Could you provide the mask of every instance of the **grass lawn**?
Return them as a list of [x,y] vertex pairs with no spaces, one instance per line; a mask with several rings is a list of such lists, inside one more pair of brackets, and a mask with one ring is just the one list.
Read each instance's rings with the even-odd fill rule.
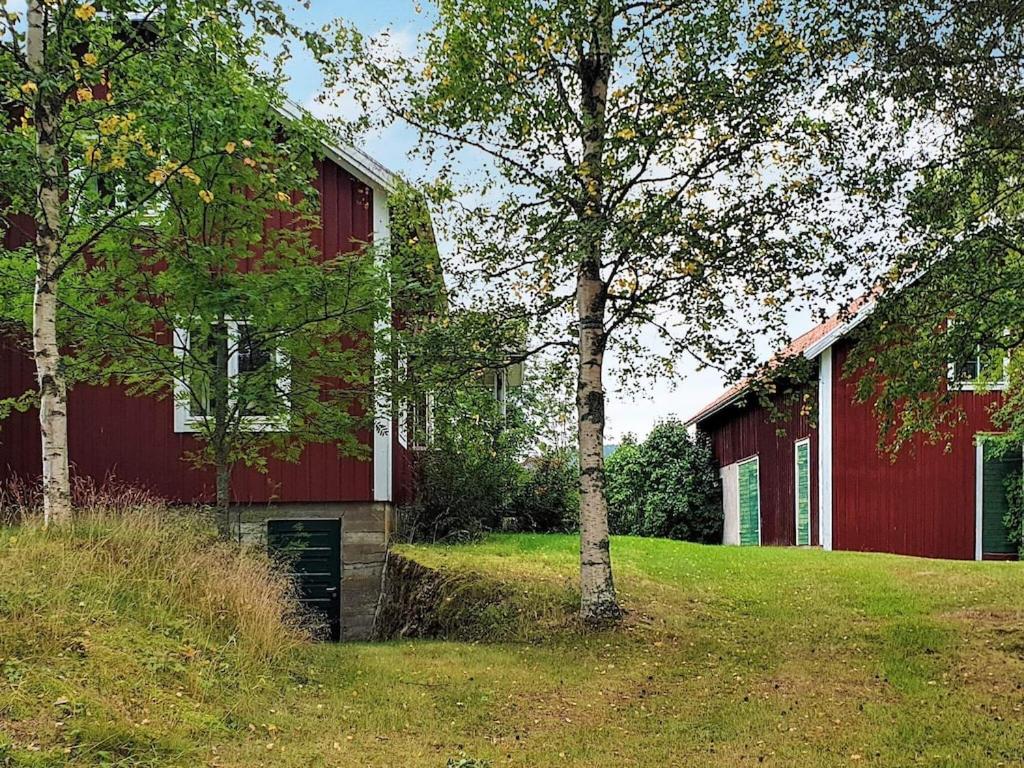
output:
[[[566,618],[575,601],[576,539],[565,536],[514,535],[458,547],[400,547],[400,553],[431,567],[478,574],[503,602],[492,616],[480,616],[481,631],[509,639],[500,642],[400,641],[376,645],[302,646],[262,669],[231,660],[238,638],[196,637],[198,624],[153,604],[131,609],[111,589],[85,582],[59,603],[67,633],[85,637],[86,652],[33,653],[24,634],[0,635],[0,765],[443,766],[449,758],[468,757],[514,766],[1007,766],[1024,764],[1024,564],[962,563],[793,549],[736,549],[630,538],[612,540],[619,589],[630,616],[620,631],[584,634]],[[46,577],[18,582],[14,568],[29,547],[0,531],[0,621],[29,622],[16,590],[46,591]],[[49,609],[40,601],[35,621]]]

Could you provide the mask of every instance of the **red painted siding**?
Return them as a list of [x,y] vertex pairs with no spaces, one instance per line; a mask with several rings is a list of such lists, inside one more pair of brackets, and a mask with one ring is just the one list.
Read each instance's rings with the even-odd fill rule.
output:
[[[812,544],[818,544],[818,443],[816,429],[810,418],[802,413],[800,403],[785,402],[779,395],[775,400],[775,406],[781,414],[781,420],[769,409],[754,400],[742,406],[730,406],[700,423],[700,428],[710,436],[716,461],[723,466],[757,455],[759,459],[759,475],[762,543],[766,545],[794,545],[796,541],[794,443],[804,438],[810,438],[811,468],[811,528]],[[809,390],[814,399],[817,390]]]
[[[192,436],[173,432],[173,399],[130,398],[120,388],[79,386],[69,396],[69,442],[75,474],[101,480],[112,472],[121,480],[142,485],[168,499],[181,502],[210,502],[215,497],[212,471],[195,469],[186,457],[199,446]],[[241,503],[349,501],[373,500],[373,460],[341,457],[333,444],[308,445],[297,463],[269,459],[266,473],[239,466],[232,476],[232,498]],[[370,239],[372,230],[372,190],[331,162],[321,164],[319,181],[323,226],[315,239],[326,257],[353,250]],[[39,435],[36,411],[0,420],[0,470],[31,478],[40,475]],[[0,397],[19,393],[34,387],[34,365],[9,339],[0,346]],[[360,437],[372,455],[372,434],[367,429]],[[288,226],[280,217],[269,226]]]
[[402,446],[398,438],[398,427],[397,422],[393,426],[393,441],[392,445],[393,457],[393,497],[396,505],[401,506],[410,504],[413,500],[414,481],[413,476],[415,456],[415,452]]
[[870,405],[854,403],[856,380],[839,375],[852,345],[845,340],[834,347],[833,428],[833,545],[835,549],[889,552],[930,557],[973,559],[975,542],[975,433],[992,430],[990,412],[1000,395],[966,392],[956,395],[957,404],[964,409],[965,417],[955,428],[949,452],[944,444],[929,445],[920,437],[893,461],[878,450],[878,425]]

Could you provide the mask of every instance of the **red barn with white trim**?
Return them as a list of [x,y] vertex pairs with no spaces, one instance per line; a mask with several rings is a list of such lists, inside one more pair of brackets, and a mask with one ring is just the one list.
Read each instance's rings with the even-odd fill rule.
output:
[[813,545],[827,549],[883,552],[950,559],[1011,559],[1016,556],[1001,520],[1006,508],[1005,477],[1022,468],[1020,452],[999,457],[984,449],[984,435],[996,431],[989,415],[1002,396],[998,384],[985,393],[964,387],[953,396],[965,417],[954,426],[950,448],[917,438],[894,460],[878,449],[878,422],[870,404],[855,402],[856,380],[842,373],[855,342],[850,333],[871,311],[867,305],[846,319],[837,315],[795,340],[781,356],[803,355],[817,369],[813,380],[787,395],[771,394],[769,407],[753,394],[748,381],[733,387],[686,422],[709,435],[723,482],[724,542],[728,544]]

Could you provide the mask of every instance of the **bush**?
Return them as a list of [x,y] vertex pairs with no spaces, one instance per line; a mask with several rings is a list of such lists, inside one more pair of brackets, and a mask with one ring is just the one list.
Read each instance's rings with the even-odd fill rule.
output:
[[539,440],[537,422],[511,401],[503,414],[490,393],[470,390],[435,399],[431,446],[416,456],[414,474],[415,500],[400,512],[400,536],[410,542],[466,541],[492,531],[566,532],[576,527],[578,503],[578,471],[574,453],[563,449],[548,450],[532,456]]
[[713,461],[710,443],[706,436],[691,437],[683,423],[673,419],[657,424],[642,445],[628,440],[606,463],[606,484],[612,533],[662,537],[702,543],[720,543],[723,525],[720,481]]
[[403,538],[414,542],[463,541],[501,527],[503,519],[514,514],[514,505],[525,469],[519,464],[528,444],[529,433],[514,410],[506,416],[502,414],[490,393],[470,390],[435,398],[431,446],[417,455],[414,469],[415,503],[401,511],[400,521]]
[[513,513],[517,530],[539,532],[570,532],[578,528],[579,490],[579,469],[575,453],[564,448],[543,452],[540,456],[528,462],[521,476]]
[[636,533],[642,527],[642,496],[637,492],[644,484],[643,452],[633,436],[627,435],[617,449],[605,462],[605,487],[611,533],[627,535]]

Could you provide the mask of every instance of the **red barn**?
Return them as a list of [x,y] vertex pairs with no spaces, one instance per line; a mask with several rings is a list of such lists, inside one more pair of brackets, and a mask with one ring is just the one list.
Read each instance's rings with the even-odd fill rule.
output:
[[966,416],[954,428],[950,449],[918,439],[894,460],[878,450],[878,423],[869,404],[855,402],[856,379],[843,375],[844,365],[855,342],[850,333],[868,314],[871,307],[863,307],[849,319],[834,317],[795,340],[783,355],[804,355],[816,368],[815,380],[787,396],[775,394],[767,405],[752,394],[749,384],[736,385],[700,411],[687,422],[710,437],[723,482],[724,544],[817,546],[827,549],[869,551],[952,559],[1011,559],[1016,555],[1002,522],[1007,503],[1003,482],[1009,474],[1022,468],[1020,454],[997,456],[985,449],[984,435],[995,431],[989,413],[1002,395],[998,384],[983,393],[961,384],[953,397]]
[[[238,465],[231,477],[231,530],[236,536],[300,550],[295,567],[306,600],[327,613],[334,637],[365,638],[371,630],[386,546],[395,506],[409,498],[411,479],[407,425],[383,408],[375,416],[375,427],[361,436],[372,454],[369,460],[341,457],[335,444],[308,444],[297,463],[269,459],[266,473]],[[185,504],[211,503],[216,496],[213,470],[195,468],[184,457],[199,446],[175,398],[128,397],[120,387],[77,386],[69,394],[69,440],[73,475],[101,482],[112,474],[124,482],[139,485],[170,501]],[[358,244],[390,237],[389,197],[396,181],[391,173],[371,158],[350,146],[324,145],[318,180],[322,224],[317,241],[326,258],[357,248]],[[0,473],[34,482],[41,474],[39,415],[33,410],[0,420]],[[0,398],[19,395],[36,387],[34,363],[12,337],[0,338]],[[32,236],[30,227],[13,226],[2,233],[4,248],[18,248]]]

